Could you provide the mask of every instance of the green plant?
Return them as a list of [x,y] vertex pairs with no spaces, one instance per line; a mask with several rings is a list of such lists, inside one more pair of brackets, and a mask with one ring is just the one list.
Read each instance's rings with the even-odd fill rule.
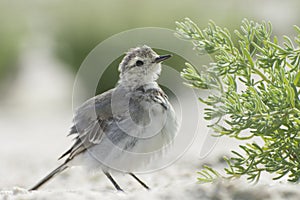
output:
[[[204,66],[205,70],[200,73],[190,64],[186,63],[186,67],[182,72],[182,76],[191,87],[213,91],[204,99],[200,99],[206,106],[204,119],[214,121],[210,126],[220,136],[226,135],[239,140],[248,140],[247,144],[239,146],[241,151],[232,151],[233,155],[229,158],[224,158],[229,166],[225,170],[228,179],[245,175],[250,181],[258,181],[262,172],[275,173],[274,179],[279,179],[287,175],[289,181],[296,182],[300,177],[300,104],[299,100],[300,74],[300,27],[294,26],[298,36],[293,41],[285,35],[283,46],[279,46],[277,37],[271,36],[272,28],[270,23],[257,23],[244,19],[240,30],[235,30],[233,35],[225,28],[221,28],[211,21],[206,29],[200,30],[196,24],[189,19],[186,19],[182,22],[177,22],[177,35],[181,38],[191,41],[197,51],[201,54],[211,54],[214,60],[209,66]],[[199,182],[210,182],[221,175],[210,167],[206,166],[200,173]]]

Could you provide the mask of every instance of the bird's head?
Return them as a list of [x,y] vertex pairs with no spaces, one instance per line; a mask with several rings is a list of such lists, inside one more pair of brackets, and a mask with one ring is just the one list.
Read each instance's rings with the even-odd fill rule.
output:
[[138,86],[149,83],[154,82],[158,79],[161,71],[161,62],[171,57],[171,55],[166,55],[160,56],[149,47],[145,45],[144,46],[133,48],[128,51],[119,66],[120,78],[119,84],[129,84]]

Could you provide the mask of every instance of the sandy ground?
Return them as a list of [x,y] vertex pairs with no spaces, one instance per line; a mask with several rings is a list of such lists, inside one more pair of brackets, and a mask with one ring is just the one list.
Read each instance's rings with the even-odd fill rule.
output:
[[[139,174],[140,178],[146,182],[152,189],[147,191],[128,175],[114,174],[115,178],[125,191],[125,193],[115,191],[112,185],[102,173],[90,174],[80,167],[71,169],[56,177],[38,191],[30,192],[26,190],[60,163],[56,158],[72,144],[71,139],[66,137],[71,123],[72,114],[71,97],[73,78],[55,63],[44,52],[34,52],[34,58],[31,54],[24,56],[23,61],[24,65],[20,76],[13,87],[14,89],[0,106],[0,132],[1,136],[0,145],[0,199],[10,200],[37,199],[51,200],[60,199],[103,199],[131,199],[192,199],[213,199],[218,200],[235,199],[240,200],[263,199],[300,199],[299,186],[285,183],[274,183],[263,177],[261,182],[256,185],[251,185],[242,180],[201,185],[197,183],[197,172],[203,164],[211,164],[217,168],[222,168],[224,164],[219,157],[227,154],[236,144],[225,138],[219,138],[217,142],[211,138],[207,140],[208,131],[203,121],[193,144],[181,158],[171,165],[167,167],[149,174]],[[184,130],[187,132],[195,130]]]

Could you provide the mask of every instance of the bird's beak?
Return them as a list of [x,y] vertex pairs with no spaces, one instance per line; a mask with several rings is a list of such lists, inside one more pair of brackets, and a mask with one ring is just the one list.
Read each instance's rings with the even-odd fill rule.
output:
[[167,55],[162,55],[156,58],[155,57],[154,63],[159,63],[173,56],[169,54]]

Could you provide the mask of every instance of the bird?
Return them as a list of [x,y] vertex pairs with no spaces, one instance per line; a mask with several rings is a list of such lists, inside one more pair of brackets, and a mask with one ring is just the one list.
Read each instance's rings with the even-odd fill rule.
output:
[[78,165],[87,167],[89,169],[102,171],[114,186],[117,191],[124,191],[111,175],[111,172],[115,171],[127,174],[131,176],[147,190],[151,188],[134,174],[136,170],[148,164],[156,158],[164,155],[164,148],[169,149],[176,134],[179,126],[176,118],[176,114],[166,95],[157,82],[162,69],[161,63],[173,55],[159,55],[147,45],[143,45],[128,49],[118,67],[119,75],[119,79],[115,87],[105,92],[90,98],[77,108],[75,112],[69,134],[74,136],[74,143],[68,150],[59,157],[59,160],[64,158],[64,162],[28,190],[30,191],[37,190],[43,185],[55,176],[69,168]]

